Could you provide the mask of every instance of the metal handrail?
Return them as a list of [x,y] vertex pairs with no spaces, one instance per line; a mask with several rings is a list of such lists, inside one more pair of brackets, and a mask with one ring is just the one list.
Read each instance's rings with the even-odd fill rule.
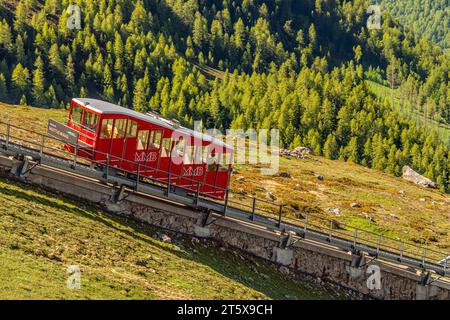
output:
[[[290,221],[299,227],[303,226],[304,232],[322,230],[324,234],[328,234],[329,240],[338,237],[347,241],[353,241],[354,250],[358,247],[373,247],[378,254],[383,248],[383,251],[390,252],[398,256],[398,260],[413,258],[421,259],[424,269],[426,265],[434,264],[441,265],[446,276],[450,265],[449,259],[450,255],[423,246],[419,246],[373,232],[354,227],[334,220],[309,213],[303,213],[298,210],[290,210],[295,213],[299,213],[305,215],[305,219],[299,219],[291,217],[283,217],[283,205],[240,193],[233,192],[228,188],[223,188],[195,180],[191,178],[175,174],[156,168],[144,165],[125,159],[98,151],[94,152],[105,156],[106,161],[98,161],[87,159],[78,155],[67,151],[58,149],[52,146],[45,145],[47,139],[55,140],[63,143],[67,143],[60,139],[0,121],[0,125],[6,125],[6,133],[0,133],[0,137],[5,137],[6,146],[12,143],[11,139],[15,139],[39,147],[39,153],[42,154],[44,149],[55,150],[64,154],[69,154],[71,158],[65,160],[72,160],[75,168],[79,159],[102,165],[106,165],[106,172],[110,169],[111,158],[120,161],[134,165],[140,170],[148,168],[154,171],[168,174],[168,181],[165,182],[155,178],[145,176],[144,178],[165,186],[167,187],[167,193],[170,194],[171,184],[171,178],[181,179],[192,182],[191,186],[197,186],[196,190],[177,185],[175,187],[196,193],[196,203],[201,199],[210,198],[199,194],[198,189],[200,184],[204,186],[211,187],[219,191],[225,192],[224,209],[225,215],[230,203],[253,209],[249,213],[254,221],[256,211],[265,212],[278,217],[278,222],[277,226],[281,229]],[[11,128],[20,130],[38,135],[41,138],[39,143],[16,137],[11,134]],[[252,206],[229,199],[229,194],[236,194],[242,197],[252,200]],[[139,187],[139,171],[130,171],[115,167],[112,167],[116,170],[126,173],[137,174],[136,187]],[[256,208],[258,202],[268,205],[274,206],[278,211],[271,212],[264,208]],[[405,250],[405,246],[416,249],[413,252],[423,252],[419,255],[409,256],[410,251]],[[374,237],[374,240],[362,238],[361,234]],[[438,259],[427,261],[432,255],[439,256]],[[342,230],[336,230],[333,226],[337,223]],[[323,225],[317,224],[312,221],[314,219],[323,223]],[[221,203],[218,198],[213,198],[215,202]],[[353,235],[343,232],[344,229]],[[392,246],[393,243],[399,246]],[[77,148],[77,146],[72,145],[72,147]],[[444,261],[443,265],[440,261]]]

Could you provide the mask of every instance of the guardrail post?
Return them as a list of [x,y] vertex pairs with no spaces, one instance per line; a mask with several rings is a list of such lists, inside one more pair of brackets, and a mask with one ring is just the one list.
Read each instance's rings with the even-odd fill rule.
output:
[[138,189],[140,177],[140,164],[137,164],[137,170],[136,185],[136,192]]
[[378,237],[377,246],[377,256],[379,255],[381,243],[382,236],[381,233]]
[[283,205],[280,205],[279,208],[279,212],[278,223],[278,227],[281,228],[282,216]]
[[228,208],[229,193],[229,189],[227,187],[225,197],[224,209],[223,213],[225,217],[226,213],[226,212]]
[[331,243],[332,237],[333,221],[334,220],[330,220],[329,233],[329,239]]
[[167,195],[168,197],[170,193],[171,183],[171,174],[169,171],[168,175],[167,190]]
[[10,138],[10,125],[8,122],[6,129],[6,148],[10,147],[9,146]]
[[41,157],[43,156],[44,142],[44,135],[41,134],[40,137],[40,147],[39,152]]
[[306,222],[305,220],[304,231],[305,237],[306,239],[306,234],[308,225],[309,215],[310,214],[306,213],[306,219],[305,217]]
[[255,219],[256,203],[257,200],[255,196],[253,198],[252,211],[252,215],[251,220],[254,221]]
[[400,241],[400,260],[402,260],[403,256],[403,252],[404,248],[403,241]]
[[78,150],[78,145],[75,145],[74,155],[73,160],[73,168],[75,171],[76,167],[76,163]]
[[198,181],[197,184],[196,192],[195,205],[198,205],[199,201],[200,187],[200,181]]
[[109,174],[109,170],[110,158],[108,153],[106,156],[106,179],[108,179]]
[[445,257],[444,268],[444,276],[446,276],[447,270],[447,269],[448,265],[447,267],[448,261],[450,259],[446,258]]
[[354,235],[354,243],[353,245],[355,250],[356,250],[357,238],[358,234],[358,230],[359,229],[355,228]]
[[425,268],[426,252],[426,247],[423,247],[422,254],[422,267]]

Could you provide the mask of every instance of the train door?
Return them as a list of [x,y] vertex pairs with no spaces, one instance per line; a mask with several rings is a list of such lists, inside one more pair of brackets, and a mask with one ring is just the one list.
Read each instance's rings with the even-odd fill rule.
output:
[[122,158],[125,159],[122,165],[124,169],[130,172],[136,172],[137,168],[135,156],[136,151],[137,139],[137,122],[130,119],[128,119],[125,137],[123,152]]
[[164,182],[167,182],[169,170],[170,170],[170,166],[172,149],[173,145],[171,136],[164,132],[166,136],[162,139],[161,145],[161,149],[158,166],[159,170],[159,171],[156,172],[156,178]]
[[111,143],[110,148],[110,163],[112,166],[121,167],[123,162],[124,147],[126,130],[127,119],[115,119],[114,122],[112,134],[110,142]]
[[186,189],[192,189],[195,184],[194,179],[196,175],[194,168],[195,146],[189,141],[187,141],[183,158],[181,173],[182,178],[179,185]]
[[212,144],[208,145],[210,146],[205,147],[204,152],[207,154],[204,157],[206,161],[206,170],[204,178],[204,186],[202,192],[209,195],[213,195],[215,191],[214,185],[215,187],[216,176],[218,164],[218,151],[216,147]]
[[183,136],[178,135],[177,137],[174,137],[174,144],[172,149],[171,156],[169,164],[169,171],[171,178],[171,184],[175,185],[179,185],[182,181],[181,176],[182,178],[182,172],[184,156],[186,149],[186,141],[187,139]]
[[149,134],[149,139],[148,146],[146,152],[145,166],[148,168],[148,176],[155,177],[157,176],[159,159],[160,155],[160,151],[162,139],[162,131],[157,129],[158,130],[151,130]]
[[95,158],[97,162],[105,163],[107,159],[106,155],[110,153],[111,139],[113,134],[114,124],[114,119],[107,119],[102,117],[100,128],[99,138],[97,139],[96,146],[96,151]]
[[205,171],[205,165],[202,158],[203,149],[202,140],[198,141],[194,148],[193,162],[192,169],[193,174],[192,177],[192,189],[195,190],[197,189],[197,185],[200,184],[200,188],[202,184],[203,184]]
[[225,196],[226,189],[228,188],[230,171],[231,167],[232,160],[233,154],[231,150],[224,149],[224,152],[220,154],[219,161],[216,177],[215,184],[216,188],[214,194],[214,196],[221,198]]
[[150,130],[139,129],[137,135],[134,156],[134,162],[139,164],[139,171],[142,176],[148,176],[152,174],[152,170],[146,165],[147,159],[147,151],[149,140],[150,134]]

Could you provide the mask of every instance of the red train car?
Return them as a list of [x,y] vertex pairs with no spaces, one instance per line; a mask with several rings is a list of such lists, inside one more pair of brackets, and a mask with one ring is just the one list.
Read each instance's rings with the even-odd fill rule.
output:
[[198,188],[200,194],[216,198],[223,199],[230,180],[231,164],[233,157],[233,148],[219,140],[207,135],[182,127],[175,121],[167,120],[154,113],[144,114],[103,101],[85,98],[76,98],[71,101],[68,121],[67,125],[78,133],[76,151],[74,144],[66,144],[66,149],[83,157],[101,164],[107,164],[111,167],[115,167],[132,174],[153,179],[166,184],[170,178],[170,185],[179,187],[185,190],[196,192]]

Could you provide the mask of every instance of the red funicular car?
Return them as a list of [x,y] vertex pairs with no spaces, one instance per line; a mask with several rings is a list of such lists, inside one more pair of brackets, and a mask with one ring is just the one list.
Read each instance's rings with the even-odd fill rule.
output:
[[199,188],[199,193],[211,197],[223,199],[230,180],[231,166],[231,160],[233,156],[233,148],[218,139],[180,126],[178,122],[165,119],[158,115],[153,113],[144,114],[103,101],[85,98],[76,98],[71,101],[68,123],[69,127],[77,132],[76,144],[70,143],[66,144],[66,149],[78,155],[101,164],[107,164],[133,174],[139,173],[139,177],[147,177],[165,183],[170,179],[170,184],[185,189],[195,191]]

